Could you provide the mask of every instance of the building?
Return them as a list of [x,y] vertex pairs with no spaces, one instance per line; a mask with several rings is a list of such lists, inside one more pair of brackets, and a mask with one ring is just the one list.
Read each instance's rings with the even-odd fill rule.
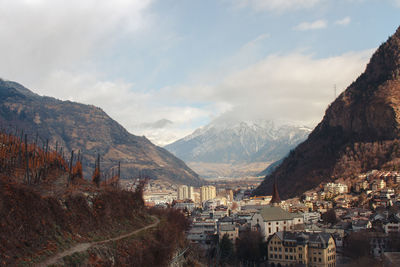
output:
[[188,189],[188,199],[192,199],[190,200],[195,201],[195,197],[194,190],[193,186],[189,186]]
[[376,232],[368,232],[368,236],[370,241],[370,250],[371,248],[370,254],[374,256],[376,258],[380,258],[385,251],[388,247],[388,235],[384,233]]
[[381,180],[377,180],[373,182],[372,181],[371,188],[374,191],[380,190],[386,187],[386,184],[384,180],[380,179]]
[[344,184],[338,183],[327,183],[324,187],[324,192],[328,192],[334,194],[340,194],[347,193],[348,191],[348,186]]
[[192,186],[182,185],[181,184],[178,188],[178,200],[183,200],[190,199],[194,201],[194,190]]
[[321,218],[321,214],[318,212],[305,212],[304,214],[303,212],[304,223],[307,224],[316,224]]
[[227,235],[228,237],[232,242],[233,243],[235,243],[237,238],[239,237],[239,227],[235,224],[220,224],[218,227],[218,235],[220,240],[222,239],[224,235]]
[[182,210],[186,210],[190,212],[192,212],[195,208],[195,204],[192,200],[188,199],[184,200],[178,200],[173,202],[173,207],[176,209]]
[[180,185],[178,188],[178,200],[183,200],[188,198],[188,186],[184,185]]
[[352,220],[351,222],[352,226],[352,230],[355,232],[364,230],[372,228],[372,223],[368,220],[358,219],[360,220]]
[[200,199],[202,203],[210,199],[214,199],[216,196],[216,188],[213,186],[202,186],[200,190]]
[[284,266],[301,266],[332,267],[336,266],[336,249],[335,242],[331,234],[325,233],[290,232],[284,232],[280,231],[275,233],[267,242],[268,256],[268,261],[271,267]]
[[383,198],[387,198],[390,199],[395,197],[395,193],[394,189],[389,188],[385,188],[380,191],[380,198],[385,199]]
[[360,192],[364,190],[367,190],[369,187],[369,185],[367,181],[365,180],[361,181],[360,181],[356,183],[354,188],[355,192],[359,193]]
[[277,232],[282,231],[287,231],[294,230],[298,226],[304,226],[304,219],[302,214],[294,213],[290,213],[277,206],[265,206],[258,212],[253,215],[251,222],[251,227],[253,230],[257,230],[261,232],[265,239]]
[[400,231],[400,218],[393,214],[392,214],[387,217],[389,218],[385,220],[384,219],[382,224],[384,229],[385,233],[399,233]]

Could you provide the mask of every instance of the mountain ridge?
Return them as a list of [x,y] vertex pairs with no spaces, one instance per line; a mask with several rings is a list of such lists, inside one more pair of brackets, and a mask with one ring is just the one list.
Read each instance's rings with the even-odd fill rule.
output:
[[[63,147],[64,152],[68,153],[72,150],[81,150],[86,169],[93,168],[94,163],[97,153],[101,154],[104,170],[117,165],[121,160],[122,177],[135,177],[144,176],[154,179],[163,179],[171,182],[197,185],[202,183],[201,179],[182,161],[163,148],[155,146],[146,138],[133,135],[109,116],[99,107],[67,101],[62,101],[51,97],[41,96],[15,82],[0,80],[0,123],[6,128],[21,129],[32,138],[38,134],[43,141],[48,139],[50,145],[55,146],[57,141],[59,147]],[[87,171],[86,176],[92,174]]]
[[278,160],[285,156],[293,147],[304,140],[310,131],[307,127],[279,124],[269,120],[247,121],[233,120],[216,120],[207,125],[195,130],[193,133],[164,147],[180,158],[181,158],[202,175],[209,172],[208,168],[216,168],[215,164],[219,164],[220,168],[231,168],[235,165],[243,167],[244,164],[261,163],[266,163],[258,171],[249,166],[249,175],[254,175],[263,169],[270,162]]
[[280,191],[283,198],[293,197],[316,186],[322,182],[332,181],[343,176],[353,176],[370,169],[393,169],[400,160],[399,139],[400,135],[400,27],[386,42],[381,45],[373,55],[364,72],[342,93],[329,105],[322,120],[311,133],[306,141],[296,147],[282,163],[264,181],[255,191],[254,194],[271,194],[273,181],[277,179],[280,187]]

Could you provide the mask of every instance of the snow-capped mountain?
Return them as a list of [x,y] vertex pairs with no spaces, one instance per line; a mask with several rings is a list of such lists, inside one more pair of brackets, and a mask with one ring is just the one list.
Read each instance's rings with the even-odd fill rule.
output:
[[278,160],[283,157],[293,148],[302,141],[306,139],[311,130],[310,128],[281,122],[279,123],[267,120],[251,121],[217,120],[209,124],[196,130],[192,134],[164,147],[180,158],[187,162],[224,163],[229,163],[233,164],[259,162],[269,162]]

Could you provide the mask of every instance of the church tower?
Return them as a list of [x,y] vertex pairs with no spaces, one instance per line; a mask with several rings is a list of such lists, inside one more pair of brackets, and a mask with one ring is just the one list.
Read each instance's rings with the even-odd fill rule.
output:
[[273,191],[272,198],[270,202],[270,204],[274,206],[278,206],[279,205],[281,201],[279,196],[279,192],[278,191],[276,178],[275,178],[273,186]]

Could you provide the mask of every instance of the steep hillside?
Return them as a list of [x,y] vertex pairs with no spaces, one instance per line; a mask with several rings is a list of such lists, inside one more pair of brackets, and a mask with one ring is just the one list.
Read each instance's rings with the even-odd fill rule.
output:
[[134,192],[120,190],[116,185],[97,184],[83,179],[76,170],[81,170],[79,161],[70,165],[55,151],[42,150],[37,145],[21,142],[20,138],[0,131],[0,266],[47,266],[55,264],[62,266],[143,266],[150,263],[154,266],[166,266],[176,251],[186,247],[184,232],[187,226],[184,215],[175,210],[150,211],[145,208],[142,194],[144,182],[140,183]]
[[[294,126],[285,124],[280,126],[271,121],[261,121],[251,122],[217,119],[206,126],[196,130],[194,133],[167,146],[165,148],[178,157],[182,159],[198,172],[203,175],[202,169],[208,168],[209,174],[212,167],[222,170],[226,165],[230,169],[238,171],[248,165],[250,170],[255,174],[263,169],[270,162],[278,160],[284,156],[299,143],[305,140],[311,130],[305,127]],[[257,165],[253,163],[263,163],[258,171],[253,168]]]
[[121,178],[145,176],[156,179],[162,179],[177,183],[197,185],[201,182],[197,174],[187,167],[185,163],[164,149],[154,145],[144,137],[139,137],[131,134],[99,108],[89,105],[85,105],[69,101],[62,101],[49,97],[43,97],[33,93],[19,84],[12,82],[0,80],[0,127],[11,130],[16,128],[27,133],[32,141],[38,135],[40,144],[44,143],[48,138],[50,146],[55,147],[57,143],[58,148],[62,147],[65,154],[73,150],[82,152],[84,169],[87,170],[86,175],[91,173],[97,154],[101,154],[101,160],[104,170],[117,165],[121,161]]
[[256,175],[259,176],[265,176],[270,174],[283,162],[284,158],[283,158],[279,160],[274,162],[271,164],[265,169],[261,172]]
[[272,174],[268,176],[255,192],[255,194],[270,194],[274,178],[278,178],[281,195],[285,198],[292,197],[314,187],[321,182],[330,180],[344,176],[351,176],[370,169],[389,169],[398,168],[400,159],[400,27],[394,35],[379,47],[372,57],[364,73],[343,92],[328,108],[323,119],[310,135],[308,139],[294,150]]

